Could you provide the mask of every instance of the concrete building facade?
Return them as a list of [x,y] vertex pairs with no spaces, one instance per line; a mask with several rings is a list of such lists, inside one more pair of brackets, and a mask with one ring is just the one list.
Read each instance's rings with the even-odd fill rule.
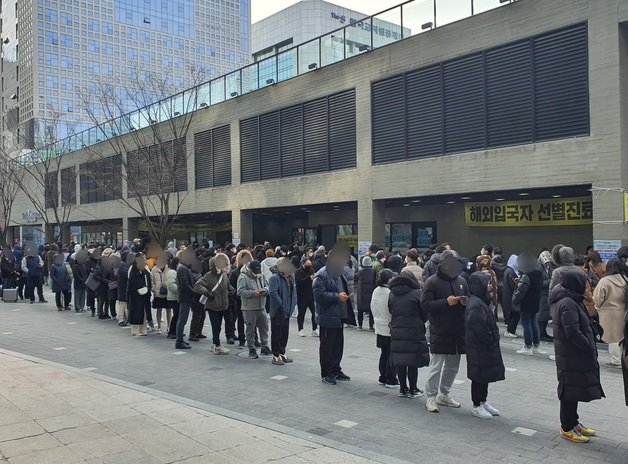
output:
[[[435,242],[448,242],[470,256],[485,242],[501,245],[507,252],[535,251],[562,241],[580,249],[596,240],[618,240],[628,244],[628,228],[625,223],[623,192],[628,185],[628,125],[622,123],[628,115],[628,3],[621,0],[557,0],[553,2],[521,1],[468,18],[204,109],[195,118],[185,145],[192,155],[187,165],[188,192],[181,214],[181,240],[238,240],[243,242],[308,240],[328,244],[343,239],[356,248],[371,243],[402,249],[407,245],[423,247]],[[133,238],[142,228],[137,218],[114,200],[82,205],[79,201],[72,217],[73,225],[99,230],[114,229],[120,238]],[[207,166],[199,134],[221,128],[216,140],[228,141]],[[87,161],[88,153],[83,149],[65,156],[64,165],[77,166]],[[206,169],[217,167],[211,179],[226,179],[209,187],[198,179]],[[22,224],[21,214],[30,206],[21,199],[15,210],[15,224]],[[531,80],[522,80],[522,69],[530,69]],[[81,198],[80,185],[76,182],[77,198]]]

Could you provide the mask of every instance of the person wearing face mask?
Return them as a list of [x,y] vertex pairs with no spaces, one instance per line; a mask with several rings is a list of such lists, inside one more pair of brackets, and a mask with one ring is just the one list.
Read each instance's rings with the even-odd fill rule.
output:
[[268,286],[265,278],[262,272],[261,264],[258,260],[254,260],[242,266],[236,283],[237,289],[237,294],[241,302],[241,310],[243,315],[246,333],[246,341],[249,352],[249,359],[258,359],[258,354],[255,345],[255,334],[258,330],[262,355],[270,355],[271,352],[268,346],[268,335],[269,327],[268,318],[265,311],[266,299],[268,292]]
[[454,380],[458,373],[461,355],[465,353],[465,310],[468,300],[468,291],[467,282],[461,275],[464,270],[464,266],[454,252],[449,250],[444,252],[436,274],[426,280],[423,290],[421,304],[429,314],[430,330],[430,351],[431,355],[426,390],[427,401],[426,408],[429,412],[439,412],[438,404],[454,408],[458,408],[462,405],[449,395]]
[[467,362],[467,376],[471,381],[471,393],[473,405],[472,415],[481,419],[491,419],[495,416],[499,416],[499,411],[487,400],[489,383],[505,380],[505,369],[499,344],[500,336],[494,311],[488,306],[492,300],[490,292],[490,276],[484,272],[475,272],[470,277],[468,283],[470,297],[465,320],[465,343]]
[[212,338],[213,344],[211,350],[212,353],[218,355],[227,355],[231,351],[221,346],[220,335],[222,328],[222,321],[229,305],[229,295],[236,291],[229,283],[228,274],[231,266],[228,257],[220,252],[217,255],[209,260],[209,271],[195,284],[194,291],[205,297],[204,302],[205,308],[207,309],[212,328]]
[[150,311],[150,297],[151,279],[149,271],[146,268],[146,259],[142,253],[136,253],[134,264],[129,268],[128,275],[127,289],[128,301],[128,321],[131,326],[131,333],[134,337],[138,335],[143,336],[147,336],[146,315],[147,311]]
[[313,284],[313,291],[318,319],[320,338],[319,355],[322,381],[329,385],[336,385],[338,381],[349,381],[350,377],[343,372],[340,364],[342,359],[344,347],[344,339],[343,328],[345,323],[355,326],[355,319],[346,281],[343,276],[344,266],[348,258],[348,252],[340,248],[334,248],[330,252],[325,266],[318,273]]
[[312,261],[304,255],[301,266],[297,269],[295,275],[297,294],[297,301],[298,313],[297,317],[298,329],[298,335],[305,338],[304,325],[305,316],[308,308],[311,314],[312,330],[312,336],[318,336],[319,334],[315,317],[315,312],[314,297],[312,288],[312,284],[315,274],[312,265]]

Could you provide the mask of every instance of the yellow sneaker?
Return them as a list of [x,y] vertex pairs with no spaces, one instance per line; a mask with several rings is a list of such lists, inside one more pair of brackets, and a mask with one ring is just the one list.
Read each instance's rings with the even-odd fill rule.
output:
[[577,443],[586,443],[591,442],[589,438],[581,434],[576,427],[573,430],[566,432],[560,428],[560,436],[565,439]]
[[578,423],[578,425],[574,428],[582,435],[586,437],[592,437],[596,436],[596,430],[587,427],[580,423]]

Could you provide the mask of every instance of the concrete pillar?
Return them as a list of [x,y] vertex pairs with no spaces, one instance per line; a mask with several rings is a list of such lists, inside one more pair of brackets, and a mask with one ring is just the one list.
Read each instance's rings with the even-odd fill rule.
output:
[[244,243],[248,246],[253,246],[253,216],[252,211],[235,209],[231,211],[232,219],[232,239],[239,238],[240,243]]
[[122,217],[122,233],[123,243],[127,240],[127,245],[132,243],[133,239],[138,237],[139,231],[139,219],[134,218]]
[[360,199],[358,202],[358,242],[369,242],[369,244],[375,244],[383,247],[385,238],[385,204],[384,200]]

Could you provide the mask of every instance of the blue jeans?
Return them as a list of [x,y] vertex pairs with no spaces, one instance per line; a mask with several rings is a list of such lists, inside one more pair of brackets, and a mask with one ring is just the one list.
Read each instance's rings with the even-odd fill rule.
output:
[[184,303],[180,303],[179,313],[176,325],[176,344],[180,344],[184,342],[184,328],[187,323],[189,314],[191,309],[191,303]]
[[521,312],[520,317],[521,315],[520,322],[524,332],[524,338],[525,346],[529,347],[533,345],[537,346],[540,342],[540,333],[536,317],[536,313]]

